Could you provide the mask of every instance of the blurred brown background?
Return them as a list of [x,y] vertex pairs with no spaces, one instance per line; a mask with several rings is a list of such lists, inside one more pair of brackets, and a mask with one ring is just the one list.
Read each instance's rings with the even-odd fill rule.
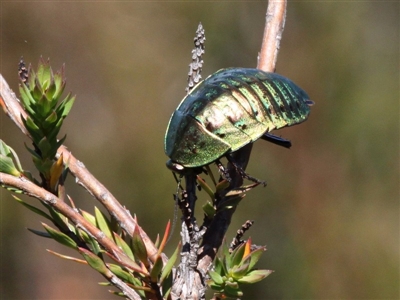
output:
[[[287,19],[276,71],[290,78],[307,91],[316,104],[307,123],[277,132],[292,141],[293,147],[290,151],[261,141],[256,143],[248,169],[249,173],[268,182],[268,187],[252,190],[239,207],[229,233],[229,242],[238,227],[248,218],[256,221],[250,233],[255,244],[266,244],[268,249],[258,267],[276,270],[268,279],[246,289],[245,299],[399,299],[399,6],[398,2],[300,2],[289,3]],[[52,69],[59,69],[65,61],[68,81],[66,90],[78,95],[77,100],[64,126],[64,132],[69,134],[65,144],[138,218],[142,226],[153,238],[164,230],[165,225],[173,216],[172,195],[175,191],[175,181],[165,166],[166,157],[163,151],[163,140],[169,117],[183,97],[194,33],[200,20],[206,29],[206,47],[204,77],[224,67],[255,67],[265,20],[266,2],[119,2],[55,2],[2,2],[1,7],[1,72],[13,89],[17,92],[17,67],[20,56],[37,66],[38,57],[51,58]],[[103,278],[90,268],[59,259],[44,250],[50,249],[70,255],[77,255],[53,242],[33,235],[25,227],[41,229],[40,219],[13,200],[8,192],[1,190],[0,215],[1,299],[117,299],[97,284]],[[34,169],[23,144],[29,142],[8,118],[0,114],[0,137],[17,150],[26,168]],[[92,212],[95,201],[71,179],[69,193],[80,207]],[[179,238],[177,229],[166,253],[171,254]],[[199,198],[199,205],[207,198],[203,193]],[[33,204],[37,200],[25,198]]]

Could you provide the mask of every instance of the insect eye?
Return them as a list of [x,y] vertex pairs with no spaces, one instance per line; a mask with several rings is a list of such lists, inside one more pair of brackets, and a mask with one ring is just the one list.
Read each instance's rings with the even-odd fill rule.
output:
[[183,166],[177,163],[170,160],[169,159],[166,163],[167,168],[174,172],[178,173],[179,174],[183,173],[185,169]]

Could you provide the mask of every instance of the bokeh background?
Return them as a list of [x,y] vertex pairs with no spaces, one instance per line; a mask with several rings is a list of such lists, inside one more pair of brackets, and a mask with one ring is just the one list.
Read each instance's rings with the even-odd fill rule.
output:
[[[251,191],[234,216],[228,240],[246,219],[252,219],[256,222],[250,233],[255,244],[266,244],[268,249],[258,267],[276,270],[268,279],[245,289],[245,299],[399,299],[399,2],[299,1],[290,3],[276,71],[288,77],[304,88],[316,103],[307,122],[275,133],[292,140],[293,148],[288,150],[260,141],[255,144],[248,170],[255,177],[267,180],[269,186]],[[205,77],[223,67],[255,67],[264,26],[267,1],[140,2],[132,1],[83,2],[57,1],[3,1],[0,5],[1,30],[0,71],[13,89],[17,92],[17,67],[20,57],[36,66],[39,57],[50,58],[54,70],[66,64],[67,90],[77,95],[77,100],[63,128],[68,135],[66,145],[114,194],[131,212],[136,214],[142,226],[152,238],[163,231],[168,220],[173,218],[175,181],[165,166],[166,157],[163,151],[163,138],[171,114],[183,97],[194,33],[200,20],[206,29]],[[60,259],[44,251],[50,249],[70,255],[75,254],[49,240],[32,235],[26,228],[41,229],[41,219],[15,202],[7,191],[0,190],[0,299],[117,299],[96,283],[104,279],[90,268]],[[0,137],[17,151],[26,169],[34,169],[23,144],[29,142],[6,116],[0,114]],[[97,203],[82,188],[76,187],[71,179],[67,190],[79,206],[90,212]],[[165,253],[171,254],[180,236],[177,230]],[[208,198],[202,193],[199,203]],[[34,199],[23,198],[36,204]]]

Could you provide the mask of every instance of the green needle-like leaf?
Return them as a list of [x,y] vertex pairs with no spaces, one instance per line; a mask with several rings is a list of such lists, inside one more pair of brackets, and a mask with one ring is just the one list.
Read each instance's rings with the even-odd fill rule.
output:
[[116,242],[116,243],[123,251],[131,260],[134,260],[134,256],[132,251],[128,244],[122,239],[122,237],[115,233],[114,234],[114,239]]
[[22,121],[25,127],[31,136],[34,142],[37,143],[41,140],[42,136],[41,132],[39,127],[35,124],[30,116],[29,117],[28,115],[26,119],[22,118]]
[[213,205],[208,201],[203,205],[203,208],[202,206],[204,212],[207,217],[212,218],[215,216],[216,211]]
[[223,202],[222,205],[218,206],[217,209],[219,211],[223,210],[224,209],[230,209],[237,206],[243,198],[245,196],[243,195],[239,196],[233,197],[229,197],[229,199]]
[[12,195],[15,200],[19,203],[26,207],[30,210],[39,215],[51,221],[52,221],[52,219],[48,214],[41,210],[25,202],[19,198],[14,195]]
[[208,184],[199,176],[197,176],[197,180],[200,185],[210,197],[212,201],[215,197],[214,193]]
[[56,91],[53,96],[54,99],[58,99],[61,95],[65,87],[65,83],[64,76],[65,65],[64,64],[61,68],[61,70],[57,72],[56,73],[54,76],[54,80],[56,87]]
[[146,247],[140,235],[140,233],[136,225],[131,241],[131,245],[133,250],[133,254],[148,268],[149,264],[148,259]]
[[243,292],[237,287],[233,287],[228,285],[226,285],[224,289],[224,294],[229,297],[236,298],[241,297],[243,296]]
[[48,179],[49,177],[51,167],[53,163],[53,161],[49,159],[42,160],[35,157],[32,158],[35,165],[35,166],[39,172],[43,174],[44,177]]
[[158,256],[150,272],[150,277],[152,282],[158,282],[158,277],[160,274],[163,266],[163,262],[162,261],[161,256]]
[[43,91],[41,85],[38,80],[39,79],[35,78],[35,83],[32,91],[31,92],[33,98],[35,99],[35,103],[40,100],[43,94]]
[[56,124],[53,124],[53,128],[52,129],[47,135],[48,139],[51,141],[55,141],[58,134],[61,128],[63,121],[63,119],[61,118],[59,118]]
[[208,280],[207,283],[211,289],[220,293],[223,293],[224,289],[225,288],[219,285],[214,284],[212,280]]
[[54,98],[54,94],[56,91],[56,87],[53,76],[50,79],[50,83],[48,88],[47,89],[45,94],[47,99],[49,100],[50,104],[50,105],[53,109],[57,103],[58,99],[56,98]]
[[173,277],[171,273],[170,274],[170,275],[165,278],[162,282],[162,292],[164,299],[170,299],[169,295],[170,295],[172,289],[173,281]]
[[6,156],[2,154],[0,154],[0,172],[1,172],[18,177],[22,175],[21,174],[17,169],[14,164],[13,160],[9,157]]
[[54,251],[47,249],[46,250],[46,251],[52,254],[61,258],[75,262],[86,265],[88,264],[87,261],[73,257],[69,256],[63,255]]
[[75,241],[65,234],[59,231],[52,228],[46,224],[44,223],[42,223],[42,225],[45,229],[51,236],[53,239],[62,244],[68,247],[75,249],[77,249],[77,245],[75,242]]
[[50,81],[53,76],[49,60],[47,62],[41,57],[39,61],[37,73],[37,77],[42,87],[43,85],[44,89],[47,89],[48,86]]
[[21,172],[23,172],[23,170],[17,154],[14,150],[14,149],[8,146],[7,145],[8,150],[10,153],[11,154],[6,156],[12,157],[13,161],[14,160],[16,168]]
[[250,256],[250,261],[249,268],[250,270],[253,269],[256,264],[260,258],[262,254],[266,251],[266,249],[265,247],[261,247],[251,252],[249,256]]
[[110,223],[102,212],[96,207],[95,206],[95,211],[96,223],[97,227],[110,239],[113,240],[114,238],[113,234],[111,230]]
[[225,180],[223,180],[217,184],[216,187],[216,193],[218,193],[223,190],[227,188],[229,185],[230,184],[229,181]]
[[88,244],[91,246],[92,252],[98,255],[103,252],[99,244],[96,239],[89,235],[85,232],[82,230],[78,230],[78,233],[81,238]]
[[10,153],[10,148],[4,141],[0,139],[0,154],[3,154],[5,156],[9,156],[11,152]]
[[168,277],[179,255],[181,250],[181,243],[180,241],[176,249],[173,254],[169,259],[166,265],[165,265],[160,278],[160,284],[162,284],[165,278]]
[[43,128],[45,129],[49,128],[57,122],[57,115],[55,111],[53,110],[47,117],[44,122],[43,124]]
[[56,211],[55,210],[54,208],[50,207],[48,207],[50,213],[52,218],[53,223],[62,230],[66,232],[70,231],[70,229],[68,225],[68,219],[60,213]]
[[[91,214],[83,210],[81,210],[81,213],[83,217],[93,225],[96,226],[96,218]],[[96,210],[96,207],[95,208]]]
[[51,143],[49,141],[46,137],[43,137],[39,142],[37,146],[38,146],[39,150],[40,148],[42,158],[48,158],[53,159],[53,157],[49,155],[51,153],[52,147]]
[[218,285],[222,285],[224,282],[224,281],[221,275],[218,273],[212,270],[211,269],[208,273],[210,276],[213,282]]
[[41,120],[44,120],[47,116],[51,110],[51,104],[49,100],[44,93],[39,99],[36,104],[36,110],[39,114],[41,116]]
[[61,117],[65,118],[67,116],[71,109],[73,105],[76,98],[76,96],[71,97],[69,93],[63,102],[63,105],[62,110]]
[[226,270],[226,274],[228,274],[228,273],[231,268],[231,256],[229,255],[225,256],[223,258],[223,266],[224,266]]
[[25,147],[32,156],[37,159],[41,159],[41,158],[38,153],[34,152],[36,151],[31,149],[25,144],[27,143],[24,143]]
[[29,231],[41,237],[48,238],[52,239],[52,236],[47,232],[39,231],[34,229],[28,228],[27,228]]
[[245,283],[249,284],[254,283],[260,281],[269,275],[274,271],[271,270],[255,270],[251,271],[246,275],[242,277],[242,278],[237,281],[240,283]]
[[222,276],[224,276],[226,274],[226,270],[224,268],[222,261],[221,262],[220,258],[216,257],[214,263],[214,271],[216,272]]
[[20,97],[24,108],[30,115],[35,114],[34,110],[31,108],[32,104],[33,104],[36,102],[34,98],[33,98],[29,89],[24,83],[21,83],[19,89],[21,97]]
[[109,271],[102,259],[93,253],[86,249],[79,247],[78,250],[82,255],[91,267],[98,271],[100,273],[104,275],[108,275]]
[[240,265],[245,251],[245,247],[246,243],[242,244],[233,251],[231,255],[231,267],[238,266]]
[[133,275],[126,271],[121,267],[119,265],[111,264],[107,264],[108,267],[111,271],[113,273],[125,282],[128,282],[132,284],[136,284],[135,283],[133,279]]
[[246,262],[241,264],[242,265],[232,267],[231,272],[230,270],[230,275],[236,280],[242,278],[248,272],[249,268],[250,259],[249,258]]

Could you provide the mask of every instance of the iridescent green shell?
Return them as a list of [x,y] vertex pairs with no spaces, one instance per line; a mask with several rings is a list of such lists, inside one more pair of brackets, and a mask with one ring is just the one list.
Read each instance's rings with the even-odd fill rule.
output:
[[238,150],[247,144],[256,141],[265,133],[284,127],[298,124],[306,120],[310,111],[310,101],[308,95],[300,88],[288,79],[275,73],[268,73],[257,69],[232,68],[228,69],[222,69],[210,76],[193,88],[189,94],[184,98],[170,119],[165,138],[165,152],[173,163],[177,163],[187,168],[201,167],[215,161],[228,153]]

